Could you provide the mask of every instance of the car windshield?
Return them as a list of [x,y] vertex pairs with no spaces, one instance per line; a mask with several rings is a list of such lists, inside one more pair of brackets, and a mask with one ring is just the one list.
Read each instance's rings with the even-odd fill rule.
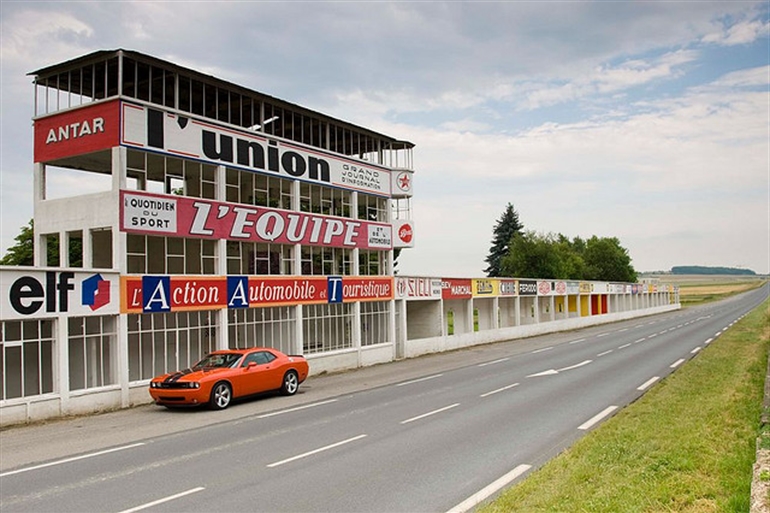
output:
[[231,367],[235,365],[241,357],[241,355],[236,353],[223,353],[221,354],[209,354],[193,366],[194,369],[211,368],[222,368]]

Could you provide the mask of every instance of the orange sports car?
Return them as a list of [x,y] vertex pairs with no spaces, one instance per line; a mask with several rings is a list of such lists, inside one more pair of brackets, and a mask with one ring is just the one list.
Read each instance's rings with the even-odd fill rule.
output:
[[250,348],[214,351],[206,356],[191,368],[155,377],[151,380],[149,392],[155,403],[166,407],[208,405],[214,409],[225,409],[233,399],[276,390],[286,395],[296,394],[300,384],[308,377],[309,365],[303,356],[285,354],[273,348]]

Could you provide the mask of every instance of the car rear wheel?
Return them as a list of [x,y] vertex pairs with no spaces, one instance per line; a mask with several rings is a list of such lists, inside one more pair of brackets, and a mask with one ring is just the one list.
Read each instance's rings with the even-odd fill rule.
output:
[[210,405],[212,409],[223,410],[230,404],[232,397],[232,390],[229,384],[224,382],[219,382],[212,389],[210,400]]
[[283,382],[281,389],[281,393],[285,395],[293,395],[297,392],[299,385],[298,375],[295,371],[291,370],[284,375]]

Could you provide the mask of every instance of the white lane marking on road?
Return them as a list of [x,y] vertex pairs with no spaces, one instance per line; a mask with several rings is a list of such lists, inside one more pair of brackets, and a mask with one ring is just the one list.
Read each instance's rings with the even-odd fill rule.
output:
[[642,391],[646,390],[649,387],[660,379],[660,377],[655,376],[644,383],[637,388],[637,390]]
[[576,344],[585,341],[585,338],[581,338],[581,339],[574,340],[569,342],[569,344]]
[[662,331],[661,331],[657,334],[661,335],[666,333],[670,330],[664,330]]
[[533,374],[526,376],[529,378],[534,377],[538,377],[559,374],[557,373],[559,372],[554,369],[550,369],[548,370]]
[[258,416],[256,417],[262,419],[267,418],[279,415],[298,411],[310,408],[327,404],[333,403],[337,401],[336,399],[329,400],[313,403],[292,408],[264,414]]
[[187,495],[201,491],[205,489],[204,487],[198,487],[170,496],[135,507],[125,510],[119,513],[131,513],[152,507],[173,500],[180,498]]
[[609,335],[609,333],[599,333],[601,334],[597,334],[596,337],[599,338]]
[[695,354],[701,350],[701,347],[699,346],[695,348],[691,351],[691,354]]
[[649,338],[653,338],[657,336],[657,334],[652,334],[647,337],[649,340]]
[[605,351],[601,353],[598,354],[597,357],[600,357],[611,353],[615,351],[611,349],[612,350]]
[[557,370],[557,372],[561,372],[574,369],[590,364],[594,360],[586,360],[582,362],[574,365],[563,368]]
[[563,371],[572,370],[589,364],[594,360],[586,360],[582,362],[574,365],[559,369],[548,369],[548,370],[536,373],[526,376],[527,378],[546,376],[560,374],[558,373]]
[[408,381],[397,384],[394,386],[399,387],[404,386],[416,383],[433,379],[443,376],[443,374],[435,374],[437,375],[433,375]]
[[366,434],[362,434],[357,436],[307,452],[276,462],[267,465],[268,468],[273,468],[288,463],[335,448],[361,439],[366,437]]
[[460,403],[456,403],[451,405],[414,417],[401,421],[400,424],[406,424],[415,421],[440,413],[459,406]]
[[509,385],[480,395],[481,399],[495,394],[515,387],[519,385],[519,383],[515,383],[510,385]]
[[675,368],[677,367],[686,361],[685,359],[679,359],[671,365],[670,364],[670,368]]
[[619,407],[616,406],[609,406],[599,413],[578,427],[578,429],[583,430],[587,430],[613,412]]
[[71,462],[102,455],[127,449],[129,449],[145,445],[142,442],[124,446],[105,450],[97,452],[74,457],[64,459],[21,469],[0,473],[0,478],[25,472],[37,470],[43,468]]
[[631,343],[627,343],[627,344],[622,345],[617,348],[619,349],[623,349],[631,346],[632,345]]
[[531,355],[532,354],[535,354],[551,350],[553,349],[553,345],[548,347],[532,351]]
[[633,342],[633,344],[636,344],[644,341],[645,339],[646,341],[646,337],[643,337]]
[[626,331],[630,328],[624,328],[619,330],[616,332],[621,333]]
[[484,367],[486,366],[504,362],[509,360],[511,358],[505,357],[507,358],[503,358],[496,360],[479,364],[478,363],[478,367]]
[[469,511],[492,495],[512,482],[530,469],[531,465],[523,464],[518,466],[503,476],[451,509],[446,513],[465,513]]
[[710,344],[713,340],[713,338],[711,338],[707,339],[704,343],[706,345]]

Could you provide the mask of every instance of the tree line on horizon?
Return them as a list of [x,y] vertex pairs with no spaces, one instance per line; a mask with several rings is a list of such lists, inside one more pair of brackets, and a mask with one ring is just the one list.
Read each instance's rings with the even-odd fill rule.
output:
[[675,266],[671,268],[671,274],[680,275],[692,274],[703,275],[756,275],[755,271],[749,269],[725,267],[697,266]]
[[637,282],[637,273],[631,263],[631,259],[626,248],[622,247],[617,237],[601,237],[593,236],[587,239],[576,237],[570,238],[560,233],[539,233],[532,230],[525,230],[513,205],[509,202],[493,229],[492,245],[485,260],[488,266],[484,271],[488,277],[509,277],[627,282]]

